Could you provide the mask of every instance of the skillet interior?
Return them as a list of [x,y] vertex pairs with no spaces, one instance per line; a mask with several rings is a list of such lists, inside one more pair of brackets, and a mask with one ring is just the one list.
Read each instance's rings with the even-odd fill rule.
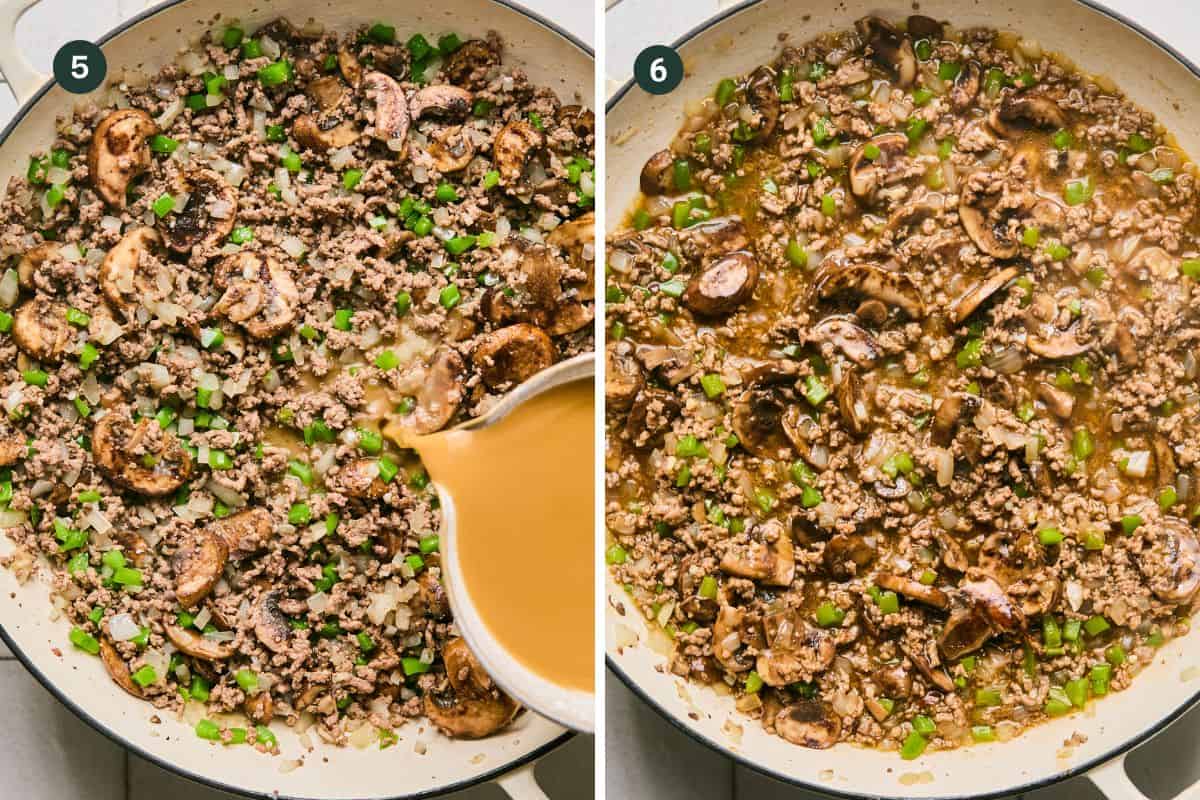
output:
[[[1169,644],[1128,690],[1106,699],[1088,712],[1030,730],[1012,743],[965,748],[904,763],[897,755],[847,746],[819,752],[796,747],[764,733],[757,723],[736,713],[731,701],[692,684],[677,692],[676,680],[653,669],[664,659],[648,646],[618,647],[635,635],[643,643],[648,634],[623,590],[608,581],[608,661],[615,672],[677,726],[754,768],[785,780],[838,794],[861,796],[955,797],[1004,795],[1079,773],[1156,733],[1196,701],[1198,686],[1190,680],[1189,644],[1194,651],[1195,633]],[[647,158],[671,139],[681,123],[684,102],[706,96],[722,77],[746,73],[777,52],[779,32],[798,44],[828,31],[848,29],[858,17],[873,13],[892,19],[912,12],[907,6],[890,8],[859,0],[845,3],[831,16],[825,9],[769,0],[747,5],[698,30],[677,44],[689,73],[678,90],[665,97],[652,97],[635,88],[622,90],[608,106],[606,210],[609,230],[616,229],[634,197],[636,177]],[[1197,68],[1131,25],[1083,3],[1066,0],[1045,3],[1016,0],[995,5],[936,1],[921,4],[920,13],[952,21],[958,28],[976,25],[1019,31],[1072,58],[1081,70],[1112,77],[1132,101],[1153,112],[1189,154],[1197,152],[1200,127],[1184,113],[1200,96]],[[1078,730],[1089,740],[1067,751],[1062,742]]]
[[[550,722],[528,713],[501,735],[477,742],[453,742],[430,732],[428,723],[399,729],[400,743],[387,751],[324,748],[308,755],[290,730],[278,734],[282,756],[267,759],[248,748],[216,748],[196,737],[191,726],[168,718],[156,726],[148,721],[156,710],[129,697],[108,680],[99,661],[68,646],[65,621],[53,621],[46,583],[35,580],[21,587],[9,571],[0,569],[0,632],[11,649],[42,683],[88,723],[157,764],[223,790],[262,796],[308,798],[410,798],[431,796],[486,780],[531,760],[569,738],[568,732]],[[592,104],[592,56],[584,45],[539,19],[494,0],[446,0],[427,12],[388,15],[379,4],[360,0],[284,0],[241,7],[217,0],[172,3],[138,17],[100,41],[109,62],[110,79],[126,68],[152,73],[173,59],[187,41],[235,17],[249,29],[281,15],[300,23],[312,18],[341,33],[386,18],[402,41],[415,32],[454,30],[464,33],[497,30],[507,45],[505,63],[523,66],[533,82],[553,88],[564,101],[575,97]],[[76,101],[56,86],[38,95],[0,137],[0,182],[24,172],[30,152],[51,142],[56,118]],[[308,764],[284,773],[281,764],[307,755]],[[10,540],[0,535],[0,556],[12,551]],[[428,743],[424,755],[413,751],[418,739]]]

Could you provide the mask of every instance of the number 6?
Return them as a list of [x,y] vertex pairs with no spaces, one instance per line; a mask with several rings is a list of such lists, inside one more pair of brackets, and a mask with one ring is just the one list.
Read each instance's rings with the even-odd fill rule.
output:
[[653,82],[658,83],[662,83],[666,81],[668,77],[668,72],[662,56],[651,62],[650,69],[650,77]]
[[87,78],[90,72],[90,68],[87,61],[87,56],[83,54],[79,54],[71,56],[71,63],[70,72],[71,76],[77,80],[81,80]]

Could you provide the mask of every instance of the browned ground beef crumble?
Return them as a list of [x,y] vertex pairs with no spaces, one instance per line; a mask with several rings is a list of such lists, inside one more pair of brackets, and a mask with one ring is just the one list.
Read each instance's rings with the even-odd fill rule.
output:
[[450,737],[480,737],[504,727],[520,709],[494,687],[457,635],[439,582],[437,498],[414,455],[381,438],[380,421],[393,415],[415,433],[428,433],[484,412],[508,389],[551,363],[592,348],[591,230],[593,129],[591,112],[503,66],[499,38],[396,41],[382,24],[345,38],[278,19],[249,36],[221,32],[159,74],[115,86],[109,104],[83,106],[61,121],[51,151],[34,154],[28,178],[11,180],[0,214],[0,257],[9,268],[0,283],[1,316],[3,520],[18,549],[8,564],[28,578],[42,555],[52,564],[55,605],[71,621],[73,645],[100,655],[114,682],[160,709],[212,716],[196,733],[274,749],[269,730],[218,715],[240,710],[261,727],[278,718],[333,743],[395,742],[394,726],[424,715]]
[[898,749],[907,759],[933,748],[1002,738],[1128,686],[1164,639],[1187,632],[1200,577],[1197,411],[1197,202],[1194,169],[1161,127],[1114,88],[1011,34],[952,28],[921,16],[896,25],[870,17],[848,32],[783,49],[771,64],[722,83],[640,175],[644,197],[608,250],[607,466],[609,567],[643,613],[673,638],[668,670],[733,693],[738,707],[793,744],[822,748],[844,741]]

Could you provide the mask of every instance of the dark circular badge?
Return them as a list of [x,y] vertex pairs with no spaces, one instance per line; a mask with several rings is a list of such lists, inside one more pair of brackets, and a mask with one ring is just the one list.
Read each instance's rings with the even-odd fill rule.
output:
[[106,58],[98,46],[88,41],[76,40],[68,43],[58,50],[53,61],[53,70],[55,79],[66,91],[76,94],[83,94],[91,92],[100,86],[106,77],[107,67]]
[[684,76],[683,60],[673,48],[663,45],[653,45],[640,52],[635,61],[634,70],[634,78],[639,87],[650,94],[663,95],[673,91],[680,83]]

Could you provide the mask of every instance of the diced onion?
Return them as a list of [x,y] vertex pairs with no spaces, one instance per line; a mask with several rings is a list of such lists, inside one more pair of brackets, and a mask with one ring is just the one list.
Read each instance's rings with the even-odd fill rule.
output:
[[13,307],[18,297],[19,289],[19,278],[17,272],[12,269],[7,269],[0,279],[0,304],[7,308]]
[[131,615],[127,613],[120,613],[111,617],[108,622],[108,631],[110,636],[114,641],[122,642],[131,640],[139,635],[141,631],[140,627]]

